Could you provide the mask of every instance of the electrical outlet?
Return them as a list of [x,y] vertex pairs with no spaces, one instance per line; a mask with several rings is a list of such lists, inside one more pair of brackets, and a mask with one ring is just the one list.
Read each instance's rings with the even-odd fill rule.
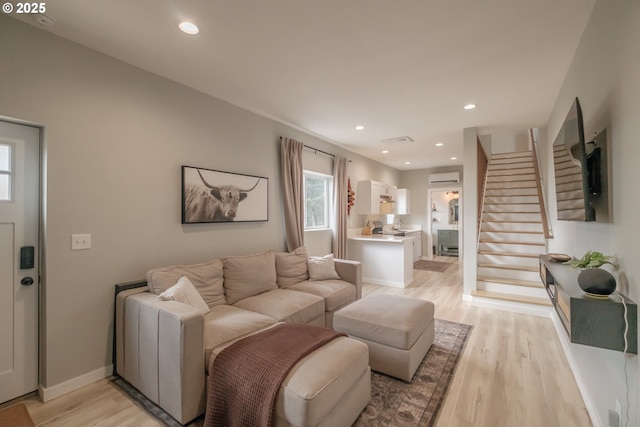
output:
[[620,423],[619,416],[615,411],[610,409],[608,412],[609,417],[608,423],[608,427],[620,427]]
[[91,234],[75,234],[71,236],[71,250],[82,250],[91,248]]
[[609,418],[608,426],[611,427],[620,427],[621,419],[621,413],[622,411],[620,402],[616,399],[616,405],[615,410],[611,410],[611,408],[608,412]]

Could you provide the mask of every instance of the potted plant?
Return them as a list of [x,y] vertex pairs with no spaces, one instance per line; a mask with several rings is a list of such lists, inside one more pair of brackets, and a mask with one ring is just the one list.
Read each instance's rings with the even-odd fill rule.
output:
[[597,297],[607,297],[616,290],[616,281],[612,274],[607,271],[599,268],[606,264],[611,264],[614,268],[618,268],[612,257],[608,256],[596,251],[587,251],[583,257],[579,259],[573,259],[564,263],[576,268],[582,269],[578,276],[578,283],[580,287],[587,295]]

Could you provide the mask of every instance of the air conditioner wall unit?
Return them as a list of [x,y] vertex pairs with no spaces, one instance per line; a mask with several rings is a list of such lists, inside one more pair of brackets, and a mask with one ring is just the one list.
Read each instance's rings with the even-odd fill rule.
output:
[[447,173],[429,174],[429,184],[443,184],[460,183],[460,172],[450,172],[452,173]]

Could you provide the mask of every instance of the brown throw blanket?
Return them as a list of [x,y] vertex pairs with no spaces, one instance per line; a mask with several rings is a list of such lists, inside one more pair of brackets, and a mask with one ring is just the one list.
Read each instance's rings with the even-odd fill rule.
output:
[[292,367],[304,357],[335,338],[346,335],[330,329],[310,325],[292,324],[282,324],[238,341],[225,349],[217,356],[213,365],[213,371],[210,375],[204,427],[240,426],[245,427],[260,427],[272,425],[274,405],[279,388]]

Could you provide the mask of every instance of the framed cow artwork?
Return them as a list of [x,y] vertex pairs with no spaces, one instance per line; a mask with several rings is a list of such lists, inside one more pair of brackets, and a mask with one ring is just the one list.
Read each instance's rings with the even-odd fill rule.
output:
[[268,178],[187,166],[182,166],[182,224],[228,222],[247,222],[268,221]]

